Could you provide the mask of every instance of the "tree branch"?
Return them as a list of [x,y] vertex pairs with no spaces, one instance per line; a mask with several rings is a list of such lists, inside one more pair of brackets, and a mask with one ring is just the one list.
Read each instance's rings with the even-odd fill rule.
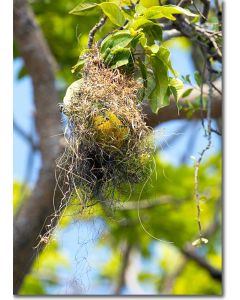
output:
[[[197,43],[203,47],[206,51],[208,53],[209,57],[213,57],[215,59],[220,62],[222,62],[222,53],[218,46],[214,37],[209,33],[207,29],[202,26],[195,24],[190,23],[189,20],[181,15],[177,16],[176,15],[176,19],[177,20],[172,23],[174,27],[175,28],[180,31],[183,35],[187,37],[192,41]],[[201,21],[202,20],[206,17],[207,13],[208,15],[209,8],[207,4],[208,0],[202,0],[205,4],[204,3],[204,8]],[[186,6],[187,4],[191,2],[192,1],[186,1],[182,0],[184,1],[180,1],[178,5],[182,7]],[[171,4],[174,4],[174,1],[171,0],[167,1]],[[214,54],[212,50],[213,50],[214,48]]]
[[[34,243],[40,232],[46,218],[53,213],[53,205],[54,189],[56,184],[55,179],[55,160],[59,155],[61,151],[61,147],[59,141],[59,133],[61,132],[60,121],[60,117],[57,108],[58,96],[55,84],[54,72],[56,64],[41,31],[35,21],[33,13],[26,0],[14,0],[14,38],[19,52],[24,60],[28,72],[31,77],[34,89],[34,98],[36,110],[35,120],[39,138],[39,143],[42,159],[42,165],[37,183],[30,197],[23,204],[14,219],[14,285],[13,289],[15,294],[19,291],[25,275],[28,273],[35,258],[38,252],[33,250]],[[60,191],[56,189],[56,199],[61,199],[62,195]]]
[[88,47],[90,49],[92,48],[92,44],[93,44],[94,37],[96,33],[105,23],[107,19],[107,17],[105,16],[103,17],[102,17],[98,23],[92,28],[89,34]]
[[120,295],[121,293],[122,288],[125,286],[125,281],[126,271],[128,266],[130,255],[132,248],[131,244],[127,241],[126,242],[124,245],[122,252],[122,257],[121,264],[119,272],[119,275],[117,279],[116,285],[114,289],[114,295]]
[[186,248],[182,249],[182,253],[188,258],[194,261],[206,270],[207,270],[211,277],[219,281],[222,281],[222,272],[214,267],[206,260],[202,257],[197,254],[194,250],[189,247],[184,247]]
[[175,199],[173,197],[169,196],[161,196],[160,198],[153,200],[141,200],[138,205],[138,202],[136,201],[130,201],[123,203],[118,204],[120,205],[113,207],[120,211],[130,210],[145,209],[150,209],[163,204],[173,203]]
[[26,141],[28,142],[26,143],[29,143],[34,151],[37,150],[39,150],[39,145],[35,143],[33,138],[32,135],[29,134],[24,131],[19,125],[19,123],[18,125],[14,119],[13,122],[13,128],[16,132],[17,133]]

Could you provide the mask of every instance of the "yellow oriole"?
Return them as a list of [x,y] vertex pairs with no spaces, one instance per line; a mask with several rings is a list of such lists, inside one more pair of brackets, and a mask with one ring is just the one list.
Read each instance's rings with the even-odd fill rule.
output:
[[97,115],[97,116],[93,118],[94,127],[97,133],[96,138],[97,136],[97,141],[107,146],[111,146],[115,147],[119,149],[123,144],[129,134],[129,128],[123,124],[121,120],[113,113],[109,111],[105,111],[103,115]]

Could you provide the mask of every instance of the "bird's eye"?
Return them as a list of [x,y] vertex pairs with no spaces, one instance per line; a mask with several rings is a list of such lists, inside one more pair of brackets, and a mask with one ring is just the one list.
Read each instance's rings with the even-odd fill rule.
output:
[[59,105],[58,103],[59,110],[62,114],[63,112],[64,106],[61,102]]

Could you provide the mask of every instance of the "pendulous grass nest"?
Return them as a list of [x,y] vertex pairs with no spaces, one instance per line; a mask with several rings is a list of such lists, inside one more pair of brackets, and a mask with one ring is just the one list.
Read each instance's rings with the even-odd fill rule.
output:
[[149,161],[152,159],[153,149],[153,143],[151,139],[152,134],[151,130],[144,121],[144,116],[141,110],[138,98],[143,84],[137,81],[131,76],[117,69],[113,70],[106,67],[100,58],[99,54],[96,50],[90,52],[87,57],[82,73],[82,78],[73,83],[68,89],[64,99],[63,111],[68,118],[68,124],[66,132],[67,147],[64,154],[58,161],[58,166],[67,173],[67,177],[72,190],[81,195],[82,201],[88,202],[94,199],[101,201],[101,199],[114,199],[114,194],[117,189],[125,184],[133,184],[140,183],[146,180],[150,174],[151,168]]

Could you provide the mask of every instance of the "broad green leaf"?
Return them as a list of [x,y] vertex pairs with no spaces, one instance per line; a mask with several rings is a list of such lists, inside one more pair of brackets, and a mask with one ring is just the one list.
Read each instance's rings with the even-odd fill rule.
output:
[[123,13],[119,7],[115,3],[107,2],[102,2],[104,3],[100,3],[99,6],[102,10],[105,15],[109,18],[112,23],[118,26],[122,26],[124,24],[125,20],[124,14]]
[[152,54],[154,54],[158,53],[159,49],[159,46],[155,44],[151,45],[153,46],[149,46],[145,47],[146,51],[148,51]]
[[160,46],[158,54],[158,56],[162,61],[169,69],[173,74],[174,76],[178,76],[178,73],[173,69],[172,64],[170,58],[170,53],[169,49],[165,48],[164,46]]
[[161,6],[161,7],[163,11],[163,12],[173,14],[184,14],[191,17],[195,17],[198,16],[187,9],[185,9],[179,6],[169,5],[165,5],[167,6]]
[[112,52],[112,56],[110,64],[112,69],[120,67],[129,63],[130,55],[131,57],[131,52],[129,48],[120,48],[113,51]]
[[180,79],[176,78],[171,78],[169,82],[169,84],[171,91],[173,94],[175,98],[176,102],[178,101],[182,94],[184,85],[183,86],[183,82]]
[[194,74],[194,78],[196,82],[199,87],[202,85],[202,80],[201,76],[198,71],[195,71]]
[[188,97],[191,93],[193,89],[194,88],[190,88],[188,89],[182,94],[182,98]]
[[79,58],[79,59],[77,63],[78,64],[76,64],[72,67],[71,72],[74,73],[77,71],[80,71],[84,65],[85,63],[85,59],[80,57]]
[[144,47],[147,45],[147,39],[144,33],[143,32],[139,39],[139,42],[143,48]]
[[136,48],[137,44],[140,43],[140,40],[143,41],[142,39],[145,38],[144,33],[140,32],[136,32],[138,33],[134,34],[132,41],[131,40],[130,44],[132,48]]
[[168,87],[168,72],[167,67],[163,63],[155,54],[150,57],[150,61],[152,66],[154,77],[155,82],[155,86],[149,97],[149,100],[151,108],[153,112],[157,113],[160,108],[165,106],[169,104],[169,99],[166,99],[165,97]]
[[162,11],[161,7],[153,6],[155,7],[151,7],[147,9],[143,12],[144,17],[148,19],[157,19],[165,17],[165,16]]
[[152,6],[158,6],[159,4],[159,0],[140,0],[140,5],[141,3],[144,7],[148,8]]
[[137,30],[141,28],[146,35],[146,36],[148,40],[148,44],[153,44],[155,40],[162,40],[162,30],[160,25],[153,22],[142,16],[135,18],[130,25],[130,29]]
[[112,23],[118,26],[122,26],[124,24],[125,20],[124,14],[116,3],[110,2],[95,3],[93,2],[87,2],[85,3],[81,3],[77,5],[74,9],[70,11],[70,14],[80,15],[81,16],[85,16],[90,13],[90,14],[95,10],[100,8],[103,12],[110,20]]
[[136,18],[135,18],[132,23],[131,23],[129,27],[135,30],[136,30],[143,27],[147,25],[152,25],[156,24],[151,21],[141,16]]
[[129,30],[123,30],[125,31],[120,31],[110,35],[104,39],[104,40],[101,45],[101,53],[104,53],[108,48],[113,49],[120,48],[128,46],[131,41],[132,41],[134,37],[132,36],[131,35]]
[[143,12],[144,17],[148,19],[157,19],[165,17],[166,18],[172,20],[176,20],[176,18],[172,15],[175,14],[184,14],[188,16],[196,16],[196,15],[185,9],[175,6],[152,6]]
[[160,25],[158,24],[153,23],[151,26],[145,26],[143,27],[143,31],[147,38],[148,44],[154,44],[155,40],[160,41],[162,40],[162,29]]
[[186,76],[182,76],[183,81],[186,83],[190,84],[191,85],[190,75],[188,73]]
[[80,16],[84,16],[90,13],[91,14],[94,8],[97,8],[98,4],[93,2],[90,2],[86,3],[81,3],[79,4],[69,12],[69,14],[80,15]]
[[131,0],[111,0],[111,2],[115,3],[120,6],[126,6],[131,5]]
[[136,5],[135,10],[137,15],[141,15],[145,12],[147,8],[140,3]]

